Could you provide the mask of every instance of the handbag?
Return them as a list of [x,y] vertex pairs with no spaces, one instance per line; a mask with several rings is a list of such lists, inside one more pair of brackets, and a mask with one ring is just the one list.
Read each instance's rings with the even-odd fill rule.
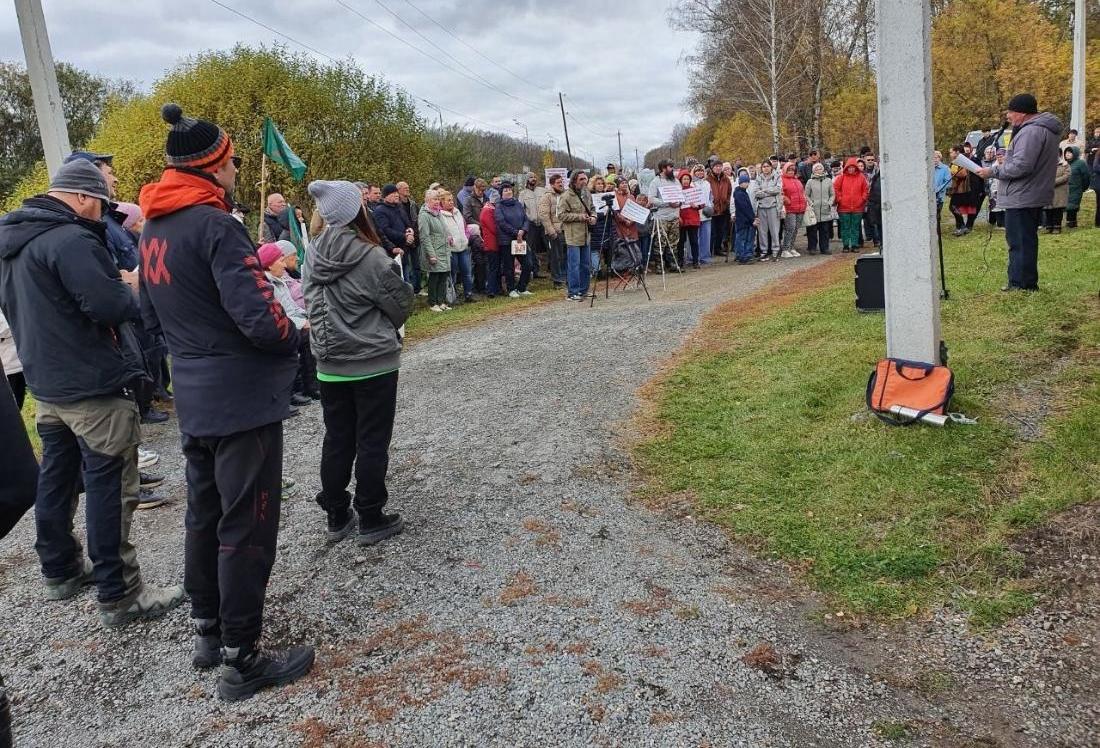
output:
[[[866,391],[866,404],[875,416],[891,425],[909,425],[929,414],[946,415],[954,389],[953,373],[948,367],[898,359],[888,358],[879,361],[869,378]],[[896,411],[901,407],[916,414],[901,415]]]
[[807,206],[804,214],[803,225],[806,227],[812,226],[817,224],[818,220],[812,200],[807,200]]
[[450,306],[455,304],[457,300],[457,292],[452,275],[448,274],[446,281],[445,299],[445,303]]
[[511,243],[511,254],[514,256],[527,254],[527,243],[524,241],[513,240]]

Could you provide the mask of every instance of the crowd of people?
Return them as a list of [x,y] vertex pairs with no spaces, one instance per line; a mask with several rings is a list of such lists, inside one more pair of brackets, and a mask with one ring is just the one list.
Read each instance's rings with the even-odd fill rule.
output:
[[[432,183],[419,206],[406,182],[311,181],[312,217],[277,193],[267,196],[255,243],[233,198],[240,159],[230,136],[215,123],[185,116],[178,105],[164,105],[166,166],[160,179],[143,187],[137,204],[117,203],[110,155],[76,151],[57,171],[46,190],[0,220],[0,361],[15,397],[0,397],[7,462],[0,491],[0,538],[32,504],[46,599],[67,601],[94,583],[101,622],[108,628],[163,614],[190,598],[194,667],[220,667],[218,695],[232,701],[302,677],[313,665],[312,646],[260,649],[264,598],[276,551],[281,500],[291,485],[283,476],[283,422],[319,400],[325,427],[317,497],[331,544],[355,534],[361,544],[375,544],[403,531],[403,518],[386,510],[388,455],[395,417],[404,325],[420,293],[434,314],[481,297],[530,295],[529,281],[544,272],[571,301],[584,298],[596,273],[621,271],[617,258],[631,257],[631,271],[702,269],[720,257],[743,264],[796,258],[795,240],[804,232],[808,254],[830,254],[833,240],[847,253],[882,244],[881,170],[870,147],[843,159],[816,150],[748,165],[713,157],[681,167],[662,159],[648,185],[610,164],[602,175],[580,170],[519,179],[470,177],[455,193]],[[1075,131],[1060,144],[1061,124],[1022,94],[1007,106],[1012,132],[986,133],[976,146],[960,144],[951,155],[984,156],[976,172],[933,156],[932,183],[938,212],[948,197],[958,236],[970,231],[986,199],[992,224],[1005,227],[1010,250],[1008,290],[1037,288],[1037,228],[1075,227],[1083,190],[1100,182],[1100,127],[1082,155]],[[156,399],[174,402],[186,465],[187,499],[183,587],[146,584],[130,537],[133,511],[164,502],[152,491],[164,478],[148,473],[159,456],[141,448],[141,425],[168,419],[152,406]],[[43,445],[39,466],[18,416],[28,387],[37,402],[36,426]],[[84,494],[87,552],[73,532],[79,494]]]

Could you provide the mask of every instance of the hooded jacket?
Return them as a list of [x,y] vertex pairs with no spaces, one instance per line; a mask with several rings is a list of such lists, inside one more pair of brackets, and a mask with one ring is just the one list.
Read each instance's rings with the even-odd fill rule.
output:
[[399,369],[402,341],[398,331],[411,313],[415,297],[411,286],[403,281],[400,267],[380,246],[365,242],[351,226],[328,228],[312,241],[307,251],[308,260],[303,277],[310,327],[310,344],[320,373],[341,376],[370,376]]
[[733,190],[733,201],[734,223],[736,229],[743,230],[751,229],[756,216],[752,201],[750,197],[748,185],[743,189],[739,186]]
[[869,186],[865,176],[858,171],[856,158],[850,157],[846,162],[842,173],[835,178],[833,184],[836,204],[838,213],[863,213],[866,207],[869,191]]
[[496,253],[498,250],[498,243],[495,213],[495,208],[490,202],[485,202],[481,210],[477,224],[479,224],[485,252],[490,253]]
[[525,204],[514,198],[500,198],[495,209],[495,218],[498,246],[501,251],[507,253],[511,252],[511,242],[517,239],[518,231],[525,231],[525,237],[530,230]]
[[1046,207],[1063,209],[1067,206],[1068,200],[1070,169],[1068,164],[1063,161],[1059,161],[1056,166],[1054,180],[1054,187],[1052,200],[1050,204]]
[[815,215],[818,223],[827,222],[831,220],[835,203],[835,197],[833,179],[826,171],[819,176],[811,175],[804,188],[807,205],[813,205]]
[[1069,162],[1069,175],[1068,186],[1067,209],[1074,210],[1079,210],[1082,197],[1084,193],[1090,187],[1090,172],[1087,164],[1080,156],[1080,149],[1075,146],[1070,146],[1075,157]]
[[1043,112],[1014,129],[1008,148],[1004,164],[994,165],[992,176],[998,180],[998,208],[1011,209],[1045,207],[1053,202],[1055,174],[1059,160],[1058,145],[1062,124],[1053,114]]
[[[420,261],[422,271],[430,273],[441,273],[450,271],[450,251],[449,234],[439,212],[434,212],[425,205],[419,210],[418,223],[421,256]],[[437,262],[433,265],[429,262],[433,256]]]
[[[701,224],[701,209],[693,205],[687,205],[686,203],[681,205],[679,212],[680,223],[681,227],[699,227]],[[683,176],[687,176],[691,180],[690,172],[686,169],[680,169],[676,177],[678,184],[682,185],[682,180]]]
[[782,193],[782,187],[781,176],[773,169],[771,173],[767,175],[759,173],[756,180],[756,185],[753,193],[756,200],[756,210],[778,209],[780,197]]
[[148,329],[162,328],[173,360],[173,389],[181,433],[196,437],[227,436],[288,418],[291,389],[297,367],[298,334],[265,276],[253,244],[244,226],[230,215],[223,189],[207,174],[168,167],[159,182],[150,183],[141,189],[139,201],[146,220],[140,240],[142,313]]
[[782,183],[784,203],[787,212],[793,214],[804,214],[806,210],[807,204],[803,182],[796,176],[787,176],[785,173],[782,178]]
[[123,283],[115,261],[107,249],[104,223],[81,218],[60,200],[44,195],[25,200],[20,208],[0,218],[0,305],[9,323],[27,383],[35,398],[46,402],[69,403],[96,396],[115,394],[145,374],[132,332],[123,335],[120,327],[139,316],[131,287]]

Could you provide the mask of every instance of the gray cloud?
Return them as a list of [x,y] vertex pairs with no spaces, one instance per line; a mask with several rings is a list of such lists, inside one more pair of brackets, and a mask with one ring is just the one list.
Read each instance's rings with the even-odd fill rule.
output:
[[[603,0],[343,0],[349,5],[427,54],[419,54],[332,0],[297,0],[293,4],[240,0],[222,2],[334,58],[352,57],[369,73],[379,75],[415,96],[425,116],[434,122],[437,115],[419,100],[425,98],[444,108],[444,122],[494,129],[522,137],[524,131],[512,121],[525,122],[532,141],[546,142],[550,134],[564,147],[556,91],[564,90],[574,152],[602,163],[617,154],[616,130],[622,129],[624,161],[632,163],[634,147],[642,153],[665,139],[674,125],[691,117],[684,107],[688,72],[679,61],[683,50],[691,51],[696,37],[667,27],[667,0],[614,3]],[[237,43],[283,43],[298,51],[306,51],[208,1],[148,0],[132,4],[94,0],[51,0],[44,7],[55,57],[108,76],[130,78],[145,88],[185,56],[208,49],[225,49]],[[22,60],[22,51],[12,3],[0,3],[0,58]],[[441,62],[459,70],[463,68],[386,12],[383,4],[487,82],[522,101],[450,71]],[[425,18],[417,8],[481,53],[483,58]]]

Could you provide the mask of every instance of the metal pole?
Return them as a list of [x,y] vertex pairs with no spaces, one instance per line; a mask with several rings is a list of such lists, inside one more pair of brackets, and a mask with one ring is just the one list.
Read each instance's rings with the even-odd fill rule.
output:
[[635,149],[635,175],[637,178],[640,173],[639,156],[637,147]]
[[565,113],[562,93],[559,91],[559,105],[561,110],[564,134],[568,156],[570,161],[570,172],[575,169],[574,161],[569,140],[568,132]]
[[66,121],[56,75],[56,71],[40,0],[15,0],[15,6],[40,133],[47,168],[51,178],[71,151]]
[[622,149],[621,134],[621,130],[617,131],[618,145],[618,167],[621,172],[623,165]]
[[263,243],[263,235],[266,196],[267,166],[267,156],[265,151],[262,156],[261,163],[260,198],[259,215],[257,239],[259,243]]
[[1087,45],[1086,20],[1086,0],[1075,0],[1074,21],[1074,34],[1071,120],[1070,126],[1078,131],[1078,139],[1083,141],[1086,137],[1086,86],[1085,65]]
[[876,0],[877,50],[890,50],[891,54],[877,56],[877,85],[880,151],[882,166],[883,251],[887,356],[936,364],[941,363],[940,292],[936,282],[939,274],[935,232],[936,226],[931,161],[933,142],[931,110],[932,93],[930,0]]

